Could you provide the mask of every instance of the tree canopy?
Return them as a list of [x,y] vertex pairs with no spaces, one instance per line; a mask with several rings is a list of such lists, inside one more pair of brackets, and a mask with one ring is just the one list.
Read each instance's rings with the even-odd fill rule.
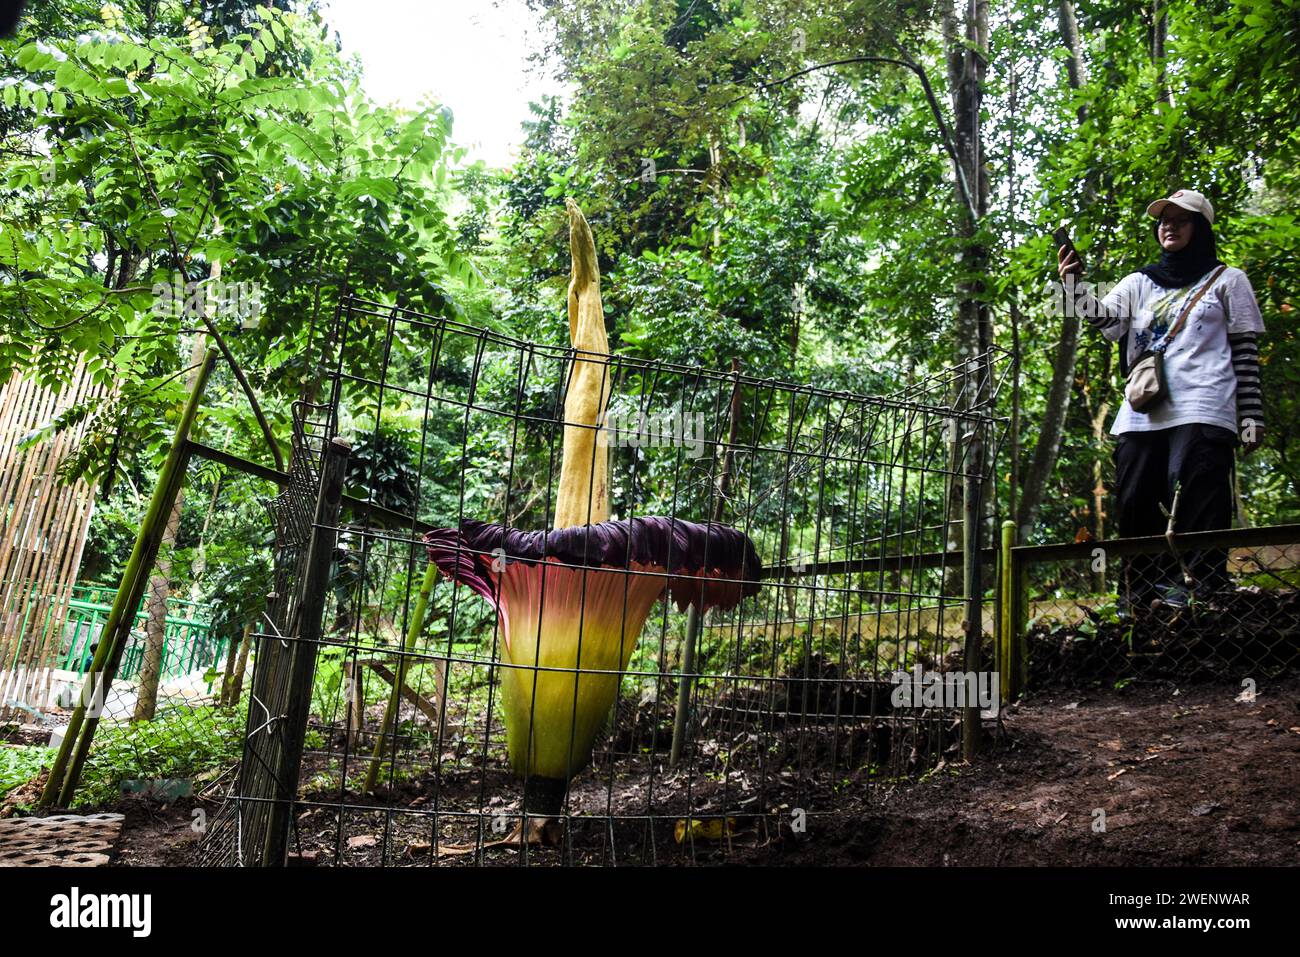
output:
[[[1295,520],[1300,443],[1294,314],[1300,198],[1300,9],[1290,0],[939,3],[789,0],[529,0],[543,27],[537,64],[569,82],[572,98],[533,103],[519,160],[503,170],[469,162],[455,143],[454,117],[437,102],[414,111],[375,104],[316,5],[123,1],[34,5],[15,37],[0,44],[0,377],[18,371],[53,385],[84,362],[112,392],[47,424],[46,435],[89,417],[92,427],[69,467],[104,483],[86,566],[104,574],[123,560],[132,504],[151,479],[182,396],[196,336],[222,349],[199,438],[268,466],[284,460],[292,403],[318,397],[321,343],[344,292],[447,316],[537,342],[565,344],[566,196],[586,210],[597,240],[613,352],[723,370],[736,358],[748,373],[881,394],[989,346],[1006,351],[1015,373],[996,401],[1013,428],[998,452],[990,516],[1016,516],[1027,541],[1069,540],[1080,527],[1104,537],[1111,468],[1107,431],[1119,396],[1113,346],[1052,310],[1053,226],[1067,224],[1094,280],[1115,280],[1157,256],[1145,204],[1184,185],[1213,197],[1220,254],[1251,277],[1268,328],[1262,342],[1267,444],[1241,466],[1242,500],[1251,523]],[[401,510],[416,470],[450,482],[446,462],[419,460],[421,412],[398,403],[375,413],[382,427],[358,453],[354,485],[378,482],[378,500]],[[186,521],[177,546],[193,550],[204,533],[247,544],[224,564],[266,575],[258,483],[228,482],[218,524]],[[384,345],[365,327],[350,337],[355,362],[380,362]],[[246,589],[227,571],[209,573],[205,593],[235,595]],[[504,475],[488,467],[471,479],[485,499]],[[220,473],[200,477],[212,499]]]

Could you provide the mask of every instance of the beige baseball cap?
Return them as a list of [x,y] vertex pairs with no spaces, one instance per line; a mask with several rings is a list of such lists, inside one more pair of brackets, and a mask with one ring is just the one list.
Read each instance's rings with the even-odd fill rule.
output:
[[1158,219],[1166,207],[1171,204],[1178,206],[1190,212],[1201,213],[1210,224],[1214,222],[1214,211],[1211,202],[1202,193],[1192,190],[1180,189],[1172,194],[1167,198],[1154,201],[1147,208],[1148,215]]

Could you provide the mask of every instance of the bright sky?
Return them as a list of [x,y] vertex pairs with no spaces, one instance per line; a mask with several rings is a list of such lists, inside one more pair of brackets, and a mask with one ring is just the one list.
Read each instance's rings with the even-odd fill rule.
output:
[[324,0],[325,18],[339,35],[345,55],[359,54],[364,66],[366,91],[378,102],[413,107],[428,93],[454,112],[453,142],[469,148],[468,160],[481,159],[496,167],[510,164],[523,137],[521,121],[531,118],[526,105],[544,94],[563,92],[559,84],[530,67],[527,58],[538,43],[539,23],[522,0]]

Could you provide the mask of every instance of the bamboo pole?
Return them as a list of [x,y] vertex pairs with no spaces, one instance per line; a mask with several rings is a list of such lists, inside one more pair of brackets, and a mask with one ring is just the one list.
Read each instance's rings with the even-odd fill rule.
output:
[[[134,718],[138,722],[152,720],[156,711],[158,691],[164,666],[167,609],[170,596],[172,572],[172,555],[179,530],[184,501],[184,489],[180,488],[173,503],[165,528],[154,573],[150,578],[147,589],[145,634],[146,638]],[[187,388],[192,389],[199,374],[200,363],[206,350],[207,334],[200,332],[195,337],[190,358],[191,370],[187,378]],[[219,281],[221,274],[221,261],[215,259],[209,267],[210,281]],[[197,307],[202,311],[206,310],[205,303],[201,298]]]
[[[22,641],[23,624],[19,617],[25,612],[25,588],[23,597],[18,597],[17,591],[22,585],[16,569],[21,562],[21,535],[29,525],[28,502],[30,498],[34,470],[32,457],[26,457],[23,467],[12,470],[15,479],[0,491],[0,500],[14,503],[16,507],[0,538],[0,580],[10,582],[3,611],[6,616],[12,614],[17,625],[16,635],[18,642]],[[29,416],[27,423],[38,423],[51,416],[55,399],[51,392],[35,393],[34,414],[30,403],[26,408]],[[16,455],[18,451],[16,441],[12,451]]]
[[[37,446],[21,456],[21,463],[11,462],[17,485],[12,501],[14,507],[11,518],[5,528],[3,558],[0,562],[0,576],[9,582],[7,601],[15,610],[22,609],[23,620],[16,632],[20,640],[24,637],[28,608],[27,602],[30,585],[24,574],[29,554],[26,541],[28,530],[32,525],[31,498],[36,495],[39,509],[41,486],[37,480],[44,448]],[[40,398],[41,404],[38,412],[22,423],[24,433],[54,413],[56,396],[46,391]],[[15,444],[14,457],[20,455]],[[15,656],[15,665],[20,662]]]
[[[45,625],[42,612],[48,609],[49,565],[47,558],[50,548],[50,524],[57,523],[63,496],[52,495],[57,482],[56,469],[63,459],[70,439],[69,430],[60,430],[52,442],[32,450],[28,465],[40,489],[32,489],[36,500],[20,544],[20,560],[15,579],[24,583],[21,602],[28,608],[24,629],[28,637],[28,648],[21,661],[37,666],[42,663]],[[41,625],[42,635],[33,638],[27,625],[34,617]],[[67,390],[54,398],[54,413],[59,412],[60,400]],[[74,373],[72,389],[79,388],[80,374]]]
[[99,719],[97,713],[87,719],[87,703],[96,692],[97,676],[103,675],[101,695],[105,699],[126,645],[147,576],[152,567],[162,536],[164,522],[184,480],[185,466],[188,460],[187,439],[197,414],[200,402],[217,353],[210,348],[204,358],[200,372],[181,415],[169,450],[101,636],[81,698],[74,711],[40,799],[41,807],[56,803],[67,806],[77,785]]
[[[112,611],[105,627],[109,640],[107,653],[101,634],[101,642],[92,666],[91,676],[83,692],[83,702],[93,695],[99,682],[99,701],[105,701],[118,670],[136,620],[148,573],[156,558],[164,530],[168,505],[175,499],[183,485],[188,452],[182,441],[173,465],[170,455],[164,467],[168,472],[155,494],[160,499],[161,509],[156,515],[151,509],[142,528],[143,545],[139,557],[133,550],[134,574],[129,582],[125,574],[119,594],[126,588],[128,600],[117,621],[113,621]],[[99,722],[99,714],[92,714],[87,720],[59,795],[59,805],[69,806]],[[193,418],[185,424],[187,432]]]
[[[76,485],[78,496],[76,507],[69,510],[69,522],[59,533],[58,541],[66,543],[63,549],[63,563],[58,573],[59,591],[55,598],[56,604],[52,610],[51,625],[47,641],[53,643],[53,650],[56,657],[61,646],[63,630],[67,615],[73,587],[80,569],[97,490],[95,485],[83,478]],[[85,398],[97,400],[102,398],[104,390],[94,382],[88,371],[83,380]],[[79,446],[89,427],[88,417],[78,426],[73,447]]]
[[[405,684],[409,663],[409,656],[413,653],[424,624],[431,593],[437,574],[437,567],[433,562],[429,562],[424,573],[403,645],[380,731],[377,737],[363,791],[371,793],[376,785],[381,765],[385,739],[392,733],[393,739],[393,759],[395,764],[397,752],[395,726],[402,688]],[[443,710],[439,698],[439,712]]]
[[75,403],[93,400],[101,391],[82,362],[77,363],[66,385],[56,392],[15,373],[0,390],[0,661],[12,669],[49,664],[57,654],[73,580],[79,565],[95,489],[83,479],[63,486],[56,473],[70,450],[77,446],[88,427],[89,419],[25,450],[18,448],[24,438]]
[[1001,526],[1001,547],[999,569],[999,627],[998,662],[1001,704],[1011,700],[1014,682],[1013,655],[1016,621],[1012,568],[1013,560],[1012,550],[1015,543],[1016,522],[1007,519]]
[[16,439],[15,433],[8,427],[18,403],[19,391],[24,381],[16,371],[0,390],[0,461],[8,461],[9,447]]
[[[2,449],[3,461],[10,462],[17,450],[17,446],[25,434],[24,423],[31,422],[30,405],[36,389],[35,383],[20,377],[16,372],[11,379],[7,389],[13,396],[7,404],[4,421],[0,423],[0,441],[5,442]],[[4,475],[0,475],[0,498],[7,500],[10,485],[18,471],[6,468]]]

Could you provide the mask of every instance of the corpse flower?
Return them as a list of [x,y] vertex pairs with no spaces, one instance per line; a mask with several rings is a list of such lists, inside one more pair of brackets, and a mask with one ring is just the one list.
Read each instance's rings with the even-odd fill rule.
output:
[[483,596],[497,609],[502,638],[501,698],[512,770],[525,780],[525,811],[550,817],[561,810],[569,779],[588,764],[597,737],[608,716],[637,639],[654,603],[666,593],[681,610],[694,603],[702,612],[712,607],[730,608],[759,590],[760,560],[748,535],[725,526],[650,516],[547,531],[523,531],[469,519],[458,529],[436,529],[424,537],[432,559],[442,572]]
[[667,593],[682,611],[693,603],[701,613],[712,607],[730,608],[759,590],[761,563],[751,540],[740,531],[712,522],[703,524],[662,517],[609,520],[607,433],[602,427],[610,396],[608,353],[594,240],[585,217],[573,201],[567,199],[572,267],[568,296],[570,336],[574,354],[565,401],[563,455],[557,491],[555,529],[528,531],[465,519],[458,529],[434,529],[424,537],[433,563],[453,580],[468,586],[495,606],[502,635],[501,696],[511,768],[525,780],[524,808],[527,814],[548,817],[561,812],[569,780],[586,766],[615,699],[621,678],[652,605]]

